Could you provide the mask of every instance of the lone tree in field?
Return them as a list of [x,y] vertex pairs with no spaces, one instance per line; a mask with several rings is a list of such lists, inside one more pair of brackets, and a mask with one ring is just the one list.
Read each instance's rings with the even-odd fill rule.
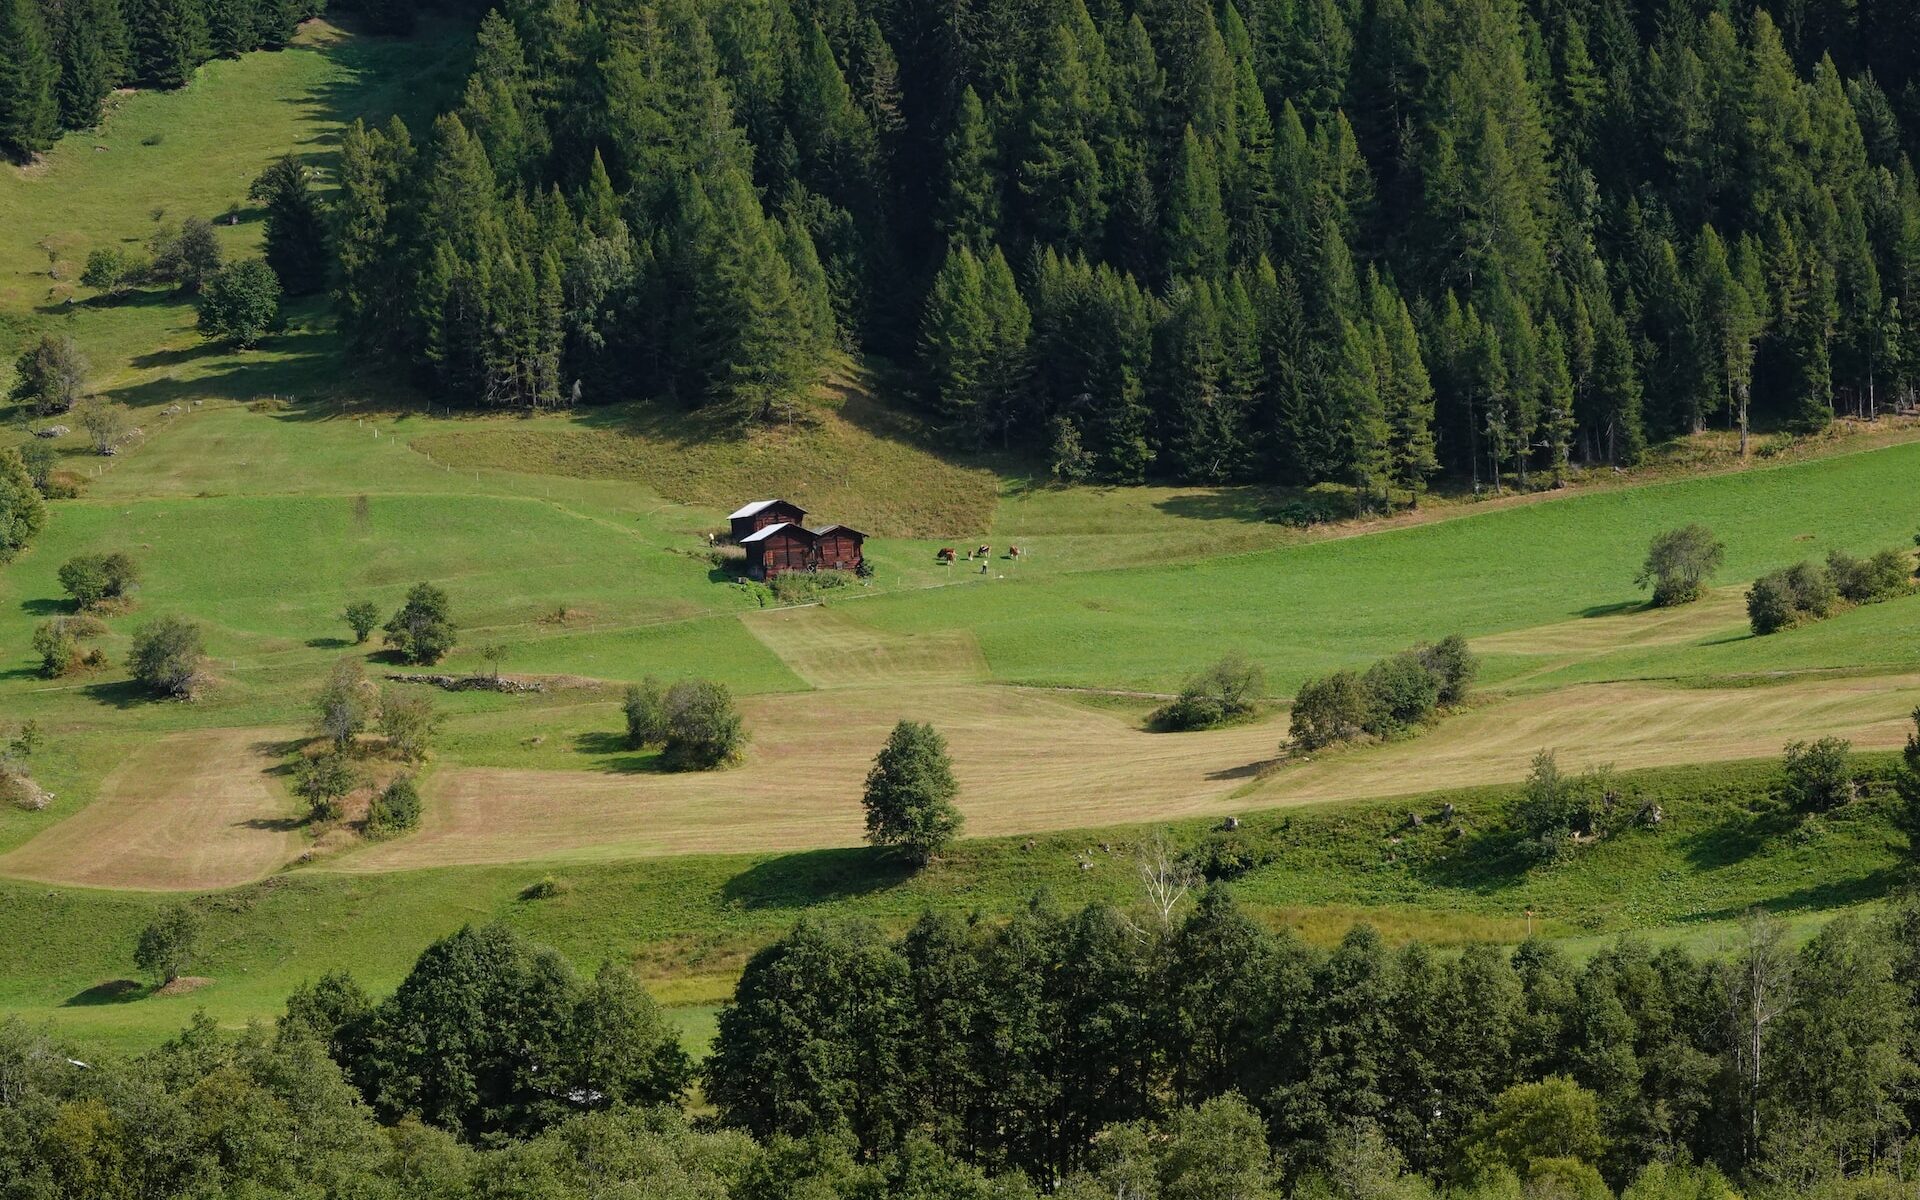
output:
[[196,623],[178,616],[165,616],[143,625],[135,632],[128,664],[132,677],[147,687],[170,696],[189,698],[199,677],[204,652],[201,630]]
[[448,597],[442,589],[423,581],[411,589],[404,604],[383,628],[385,644],[396,650],[406,662],[419,664],[436,664],[455,644],[457,634],[449,613]]
[[0,563],[8,562],[40,532],[45,522],[45,504],[20,453],[12,447],[0,448]]
[[119,247],[104,247],[93,250],[87,258],[81,279],[82,284],[110,297],[119,298],[132,286],[137,283],[148,268],[142,258]]
[[197,293],[221,267],[222,257],[219,243],[210,223],[203,218],[190,216],[177,231],[169,229],[158,232],[149,242],[152,259],[150,273],[154,278],[174,284],[183,291]]
[[124,405],[96,398],[76,405],[74,413],[97,453],[103,455],[114,454],[119,444],[128,437],[132,427],[128,411]]
[[82,397],[89,365],[73,338],[49,333],[19,356],[15,366],[14,399],[30,404],[38,415],[52,415],[69,411]]
[[360,601],[348,605],[344,611],[343,616],[353,633],[355,644],[364,644],[379,625],[379,611],[376,605],[369,601]]
[[394,778],[375,798],[370,806],[366,824],[366,832],[372,837],[384,837],[413,829],[418,825],[422,806],[416,783],[411,776],[403,775]]
[[903,720],[896,725],[868,774],[863,801],[866,811],[867,840],[874,845],[898,847],[916,866],[924,866],[953,842],[963,825],[963,817],[953,803],[958,790],[945,740],[929,724]]
[[373,703],[373,690],[359,661],[353,658],[344,658],[335,664],[315,701],[315,732],[341,747],[351,743],[355,735],[367,726]]
[[197,326],[203,337],[244,349],[254,346],[278,321],[281,284],[271,269],[262,260],[250,259],[223,267],[207,281],[200,299]]
[[663,759],[672,768],[682,770],[711,769],[737,761],[746,741],[741,718],[725,685],[702,679],[689,679],[676,682],[666,693],[664,699],[666,733]]
[[1657,608],[1693,602],[1704,594],[1706,582],[1723,563],[1725,548],[1706,527],[1696,523],[1657,535],[1650,544],[1646,560],[1635,580],[1636,586],[1653,588],[1651,604]]
[[57,578],[78,609],[95,608],[109,600],[124,598],[138,583],[139,576],[138,567],[125,552],[114,552],[106,555],[90,554],[76,556],[64,562],[57,572]]
[[1176,699],[1156,710],[1149,718],[1150,725],[1166,731],[1184,731],[1210,728],[1251,715],[1264,684],[1263,670],[1240,653],[1231,653],[1205,671],[1189,679]]
[[181,902],[164,910],[140,932],[135,948],[134,959],[136,967],[154,977],[160,987],[170,984],[180,977],[192,963],[202,931],[202,922],[198,912]]
[[438,724],[438,718],[431,698],[424,691],[414,690],[399,684],[390,683],[382,687],[379,696],[379,714],[377,727],[386,740],[390,752],[407,761],[416,762],[425,758]]

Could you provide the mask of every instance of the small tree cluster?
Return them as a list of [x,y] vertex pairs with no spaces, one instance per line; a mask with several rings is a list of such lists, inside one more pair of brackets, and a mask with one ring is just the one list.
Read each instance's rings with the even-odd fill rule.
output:
[[21,354],[15,365],[15,382],[11,393],[16,400],[29,404],[37,415],[53,415],[71,410],[84,394],[89,365],[74,339],[68,336],[48,334],[44,336]]
[[1910,555],[1900,549],[1886,548],[1863,559],[1837,550],[1828,553],[1827,568],[1839,597],[1852,604],[1874,603],[1904,595],[1913,590],[1912,581],[1913,563]]
[[20,453],[11,447],[0,448],[0,563],[6,563],[28,545],[44,526],[46,513],[44,502]]
[[424,692],[389,682],[376,691],[357,658],[344,658],[335,665],[316,697],[314,731],[342,751],[353,748],[355,736],[373,726],[384,736],[388,752],[408,762],[424,759],[439,721],[431,700]]
[[346,748],[330,744],[318,753],[302,757],[296,765],[294,773],[294,792],[308,803],[310,819],[316,822],[336,820],[341,814],[343,800],[365,782],[364,773]]
[[1753,635],[1764,636],[1809,620],[1824,618],[1831,612],[1837,598],[1837,591],[1826,567],[1816,562],[1804,562],[1793,567],[1773,572],[1754,581],[1746,595],[1746,604]]
[[344,619],[354,634],[354,644],[364,644],[380,623],[378,606],[369,601],[359,601],[348,605],[343,614]]
[[178,616],[165,616],[143,625],[135,632],[128,662],[129,671],[134,679],[154,691],[177,698],[191,698],[200,682],[204,652],[201,629],[196,623]]
[[133,286],[146,278],[152,267],[145,258],[117,246],[109,246],[93,249],[87,257],[81,278],[83,284],[113,298],[120,298]]
[[1830,812],[1850,802],[1857,793],[1857,786],[1853,777],[1850,742],[1836,737],[1825,737],[1812,742],[1796,741],[1785,746],[1781,767],[1780,797],[1796,812],[1805,814]]
[[1647,556],[1635,581],[1637,586],[1652,589],[1652,606],[1663,607],[1693,602],[1704,594],[1706,583],[1724,561],[1725,547],[1705,526],[1695,523],[1657,535],[1650,544]]
[[456,629],[450,615],[449,601],[446,593],[434,585],[422,582],[411,588],[404,603],[383,628],[384,640],[387,646],[395,650],[405,662],[418,664],[435,664],[451,650],[456,640]]
[[117,551],[105,554],[83,554],[69,559],[57,570],[58,581],[79,610],[93,609],[127,597],[139,582],[139,568],[127,553]]
[[96,618],[85,615],[53,618],[36,626],[30,645],[41,661],[41,675],[50,679],[104,667],[107,659],[99,648],[82,646],[82,641],[100,636],[106,632],[106,626]]
[[868,773],[863,799],[866,815],[867,840],[874,845],[895,847],[916,866],[924,866],[953,842],[963,826],[963,817],[953,802],[959,791],[945,741],[929,724],[903,720],[896,725]]
[[147,275],[158,282],[170,283],[182,291],[197,294],[222,266],[222,254],[218,240],[210,223],[203,218],[189,217],[179,228],[163,227],[149,239],[148,246],[151,257]]
[[1440,642],[1418,647],[1373,663],[1365,672],[1342,671],[1306,681],[1296,696],[1290,717],[1290,743],[1297,751],[1318,749],[1367,734],[1384,738],[1404,732],[1429,719],[1439,708],[1463,702],[1478,671],[1478,661],[1461,635],[1451,635]]
[[1537,754],[1512,817],[1523,838],[1527,856],[1544,863],[1558,862],[1569,856],[1581,838],[1604,833],[1606,818],[1618,801],[1617,786],[1611,767],[1594,768],[1578,776],[1568,776],[1559,769],[1555,751],[1543,750]]
[[1257,700],[1264,688],[1264,671],[1241,654],[1229,654],[1203,672],[1189,679],[1176,698],[1150,715],[1149,724],[1169,732],[1211,728],[1249,716],[1255,711]]
[[737,762],[746,740],[742,721],[728,689],[717,682],[696,678],[679,680],[663,691],[658,682],[650,677],[641,684],[628,688],[623,701],[628,746],[636,750],[659,744],[662,748],[662,761],[674,770],[705,770]]

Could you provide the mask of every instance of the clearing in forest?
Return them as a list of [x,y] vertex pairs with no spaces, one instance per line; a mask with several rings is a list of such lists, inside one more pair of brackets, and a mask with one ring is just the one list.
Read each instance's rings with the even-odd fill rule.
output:
[[58,884],[155,890],[202,890],[246,883],[273,871],[294,856],[300,848],[299,823],[286,796],[267,774],[278,762],[286,732],[256,729],[218,729],[170,734],[143,745],[109,773],[95,802],[0,857],[0,874]]

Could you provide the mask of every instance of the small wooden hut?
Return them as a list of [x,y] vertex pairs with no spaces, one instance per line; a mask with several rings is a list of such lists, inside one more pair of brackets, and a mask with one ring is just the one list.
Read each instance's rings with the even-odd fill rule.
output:
[[804,523],[805,510],[790,502],[779,499],[756,501],[746,505],[729,515],[731,537],[736,543],[744,545],[750,535],[760,530],[783,523],[800,526]]

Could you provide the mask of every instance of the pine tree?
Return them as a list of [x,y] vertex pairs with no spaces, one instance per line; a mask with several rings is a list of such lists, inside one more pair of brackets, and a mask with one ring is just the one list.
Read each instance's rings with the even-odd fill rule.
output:
[[0,153],[22,162],[51,147],[60,126],[60,107],[54,90],[60,74],[38,0],[0,0]]
[[410,210],[402,191],[412,175],[415,155],[406,127],[395,117],[386,131],[369,131],[357,119],[342,136],[337,192],[332,208],[332,240],[339,272],[335,299],[351,341],[362,349],[394,351],[403,346],[408,330],[406,293],[415,283],[406,265]]
[[1029,96],[1021,160],[1015,173],[1028,231],[1034,241],[1070,252],[1090,249],[1106,218],[1100,190],[1101,170],[1088,135],[1092,106],[1091,83],[1079,43],[1068,25],[1053,30]]
[[995,245],[982,265],[982,301],[989,334],[989,353],[984,367],[982,396],[991,427],[999,432],[1004,445],[1013,427],[1028,419],[1024,407],[1030,371],[1031,313],[1002,250]]
[[295,38],[303,14],[295,0],[253,0],[253,37],[255,46],[270,50],[281,50]]
[[268,168],[252,185],[248,197],[266,205],[265,257],[287,295],[305,295],[319,290],[325,284],[328,266],[327,228],[305,167],[289,154]]
[[1228,228],[1222,204],[1219,178],[1211,149],[1199,140],[1192,127],[1186,128],[1173,169],[1173,180],[1167,204],[1166,256],[1167,268],[1174,278],[1219,279],[1226,271],[1228,249]]
[[255,26],[255,0],[201,0],[205,17],[207,50],[214,56],[234,58],[255,48],[257,41]]
[[184,86],[205,57],[208,38],[206,19],[201,0],[129,0],[125,11],[130,34],[130,75],[143,86],[165,89]]
[[990,422],[982,407],[993,336],[985,307],[983,274],[979,263],[965,242],[955,241],[935,278],[928,296],[922,324],[920,362],[926,381],[928,403],[950,424],[978,442]]
[[112,90],[119,71],[114,59],[117,45],[127,36],[117,0],[71,0],[62,6],[59,45],[60,71],[56,91],[61,127],[72,129],[93,128],[102,119],[104,100]]
[[994,170],[994,138],[981,102],[972,87],[966,88],[962,94],[953,129],[946,139],[946,177],[935,230],[949,239],[958,238],[979,253],[995,242],[1000,218],[999,183]]
[[1385,353],[1375,370],[1380,383],[1383,414],[1389,429],[1389,476],[1394,486],[1408,493],[1411,506],[1417,507],[1430,477],[1439,469],[1433,441],[1434,391],[1410,310],[1389,284],[1375,277],[1370,288],[1372,322],[1380,332],[1379,346]]
[[807,335],[807,314],[773,230],[745,174],[730,166],[699,185],[705,200],[693,232],[697,269],[691,316],[696,347],[692,365],[705,396],[742,422],[765,422],[789,412],[814,383],[821,363],[815,342]]
[[1566,341],[1557,322],[1548,317],[1542,333],[1540,381],[1541,431],[1546,443],[1552,488],[1564,487],[1570,462],[1572,442],[1576,431],[1574,381],[1568,362]]
[[1636,464],[1645,449],[1645,432],[1641,414],[1641,382],[1625,323],[1608,305],[1595,309],[1592,387],[1598,431],[1608,462],[1616,467]]
[[1389,356],[1380,331],[1369,322],[1364,327],[1351,321],[1343,322],[1343,338],[1328,375],[1329,404],[1342,423],[1345,456],[1358,507],[1363,512],[1389,508],[1387,488],[1392,475],[1391,430],[1383,405],[1376,363]]

